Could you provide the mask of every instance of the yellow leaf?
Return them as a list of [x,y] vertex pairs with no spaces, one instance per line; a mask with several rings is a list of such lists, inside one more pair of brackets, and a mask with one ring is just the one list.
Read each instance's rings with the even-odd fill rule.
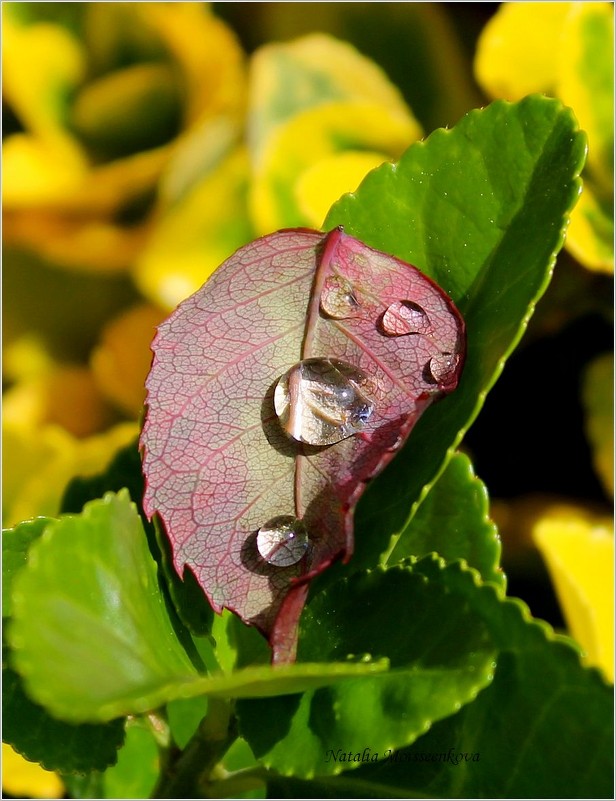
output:
[[412,117],[400,93],[379,67],[348,44],[322,34],[312,34],[290,43],[280,44],[269,44],[259,49],[252,58],[250,68],[249,135],[251,158],[255,169],[260,169],[263,154],[275,129],[301,112],[324,103],[355,102],[381,108],[391,118],[397,118],[413,128],[415,139],[421,134],[419,127]]
[[478,81],[489,95],[516,100],[529,93],[544,92],[557,96],[573,109],[589,140],[588,161],[583,174],[584,189],[580,202],[572,213],[566,246],[585,267],[602,272],[613,272],[613,142],[614,138],[613,77],[613,7],[611,3],[591,2],[545,2],[539,3],[503,3],[480,35],[475,63],[475,71]]
[[87,173],[87,163],[80,149],[69,140],[60,137],[46,138],[19,133],[8,137],[3,145],[3,170],[2,193],[4,207],[11,209],[62,202],[65,196],[78,188]]
[[[381,161],[399,156],[420,134],[419,126],[410,115],[391,111],[387,107],[365,102],[348,101],[322,104],[300,112],[278,127],[268,138],[261,157],[260,166],[255,172],[250,193],[250,205],[251,217],[258,232],[263,233],[279,228],[315,224],[302,210],[299,194],[302,190],[298,188],[304,174],[326,158],[345,152],[362,150],[382,154]],[[347,185],[342,191],[347,191],[356,187]]]
[[247,154],[243,148],[238,148],[191,187],[182,192],[176,202],[160,209],[156,227],[146,247],[137,261],[134,277],[143,294],[166,309],[172,309],[183,299],[197,290],[218,266],[238,248],[253,237],[246,211],[246,198],[248,175]]
[[3,76],[3,95],[12,107],[26,129],[41,136],[49,135],[57,136],[65,122],[70,94],[83,78],[85,71],[85,55],[78,41],[65,29],[57,25],[44,22],[22,25],[12,7],[20,4],[4,3],[3,8],[3,45],[2,54]]
[[345,193],[355,190],[368,172],[388,159],[384,154],[367,151],[348,151],[327,157],[315,163],[301,174],[297,182],[296,193],[299,209],[306,219],[308,224],[316,228],[320,228],[332,204]]
[[177,3],[137,3],[134,8],[142,15],[144,23],[153,27],[167,46],[175,61],[182,71],[187,93],[185,124],[191,125],[203,117],[214,118],[221,114],[238,116],[244,112],[246,97],[246,78],[243,52],[235,35],[227,25],[213,14],[207,5],[200,3],[181,2]]
[[93,374],[101,393],[127,414],[137,419],[142,409],[145,399],[145,381],[152,359],[150,345],[154,337],[157,325],[161,323],[167,314],[160,309],[148,304],[140,304],[129,309],[106,325],[102,333],[101,341],[92,353],[91,360]]
[[479,83],[490,96],[516,100],[535,92],[553,92],[559,80],[557,54],[560,47],[563,28],[566,19],[576,4],[567,2],[543,2],[521,3],[502,3],[483,30],[478,41],[475,63],[475,73]]
[[46,770],[37,763],[28,761],[16,752],[10,745],[2,743],[2,787],[4,792],[16,798],[36,798],[59,799],[64,796],[64,787],[56,773]]
[[579,510],[553,508],[534,527],[534,539],[546,562],[551,575],[571,634],[583,646],[588,664],[600,667],[611,682],[614,678],[614,539],[611,521],[592,517]]
[[602,182],[604,191],[613,193],[614,100],[614,9],[612,3],[596,2],[571,3],[572,8],[564,23],[561,46],[555,55],[558,62],[558,80],[556,91],[563,102],[573,108],[580,126],[588,135],[589,147],[587,167],[591,168],[594,182]]
[[613,497],[614,493],[614,361],[613,354],[609,353],[596,358],[587,368],[583,380],[583,399],[586,412],[586,429],[588,438],[592,447],[595,470],[601,479],[606,492]]
[[55,516],[59,513],[62,496],[69,481],[75,476],[96,474],[105,468],[117,450],[133,441],[139,432],[136,423],[121,423],[102,434],[78,440],[58,425],[49,425],[25,430],[11,422],[3,421],[3,525],[9,526],[38,515]]

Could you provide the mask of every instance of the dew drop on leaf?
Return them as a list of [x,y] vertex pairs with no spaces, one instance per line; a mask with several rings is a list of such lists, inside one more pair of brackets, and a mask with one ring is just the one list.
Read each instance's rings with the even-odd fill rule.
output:
[[340,276],[333,275],[327,278],[324,283],[320,298],[320,307],[323,312],[330,317],[336,319],[345,319],[359,316],[360,310],[360,306],[352,286],[349,281]]
[[306,526],[299,520],[289,515],[281,515],[273,518],[258,529],[256,542],[258,552],[263,559],[270,564],[279,567],[286,567],[294,565],[301,560],[308,550],[309,542]]
[[384,314],[382,320],[382,327],[384,332],[391,336],[399,336],[411,334],[424,334],[428,333],[433,329],[428,315],[424,309],[416,303],[406,300],[399,300],[389,305]]
[[435,382],[442,385],[446,385],[452,381],[456,376],[459,359],[458,355],[450,353],[442,353],[432,357],[428,363],[428,370],[431,377]]
[[367,376],[359,369],[339,360],[321,358],[305,359],[296,364],[280,378],[274,393],[274,405],[276,413],[285,432],[297,441],[316,446],[330,445],[352,436],[365,428],[374,410],[374,403],[370,397],[372,386]]

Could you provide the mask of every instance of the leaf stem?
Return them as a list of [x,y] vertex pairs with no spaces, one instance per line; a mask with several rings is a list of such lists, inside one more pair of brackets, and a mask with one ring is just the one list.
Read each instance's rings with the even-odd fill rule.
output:
[[195,734],[182,752],[169,762],[152,794],[152,798],[202,798],[201,787],[207,780],[213,769],[233,742],[238,736],[236,719],[232,714],[231,702],[227,699],[211,697],[209,701],[208,712]]

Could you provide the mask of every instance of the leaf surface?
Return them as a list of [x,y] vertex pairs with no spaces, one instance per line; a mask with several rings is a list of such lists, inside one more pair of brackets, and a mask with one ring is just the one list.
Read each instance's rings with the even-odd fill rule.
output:
[[468,350],[463,376],[456,394],[429,408],[413,431],[407,446],[361,499],[356,515],[357,549],[351,568],[371,567],[379,563],[379,554],[396,544],[389,539],[400,534],[479,411],[486,396],[524,332],[535,305],[547,287],[558,251],[562,246],[567,223],[580,191],[580,175],[585,159],[585,140],[570,110],[555,100],[533,95],[517,103],[498,101],[484,109],[471,111],[452,130],[437,130],[424,141],[411,146],[397,165],[384,164],[366,177],[357,191],[334,204],[325,226],[344,225],[346,231],[370,245],[417,265],[449,293],[463,315],[467,326]]
[[457,564],[447,567],[433,555],[421,561],[437,565],[428,580],[414,565],[359,573],[337,583],[312,599],[302,617],[298,660],[320,658],[360,658],[365,652],[389,658],[391,670],[374,676],[359,677],[295,696],[278,697],[267,702],[256,700],[238,702],[240,729],[259,761],[283,774],[304,777],[335,774],[359,766],[358,762],[333,757],[344,752],[361,752],[367,747],[379,753],[413,742],[435,721],[450,715],[472,700],[492,679],[495,648],[479,609],[471,607],[465,594],[481,593],[475,573],[464,569],[465,586],[463,590],[452,582],[449,575],[463,569]]
[[[369,248],[337,229],[328,234],[299,229],[278,232],[249,244],[226,261],[202,289],[182,303],[159,329],[153,344],[155,357],[148,381],[148,410],[141,441],[147,480],[143,507],[149,516],[159,513],[172,543],[176,570],[181,574],[186,564],[194,572],[216,611],[227,607],[271,637],[275,660],[292,658],[294,632],[308,581],[341,554],[348,560],[353,550],[352,511],[367,481],[391,459],[424,409],[435,399],[455,388],[464,359],[464,324],[447,295],[414,267]],[[274,409],[274,393],[278,380],[302,360],[309,359],[334,359],[362,372],[374,411],[361,432],[331,444],[307,444],[287,435]],[[310,548],[298,563],[283,567],[270,564],[258,553],[256,539],[260,527],[280,514],[302,520],[310,539]],[[290,377],[290,422],[312,403]],[[318,420],[337,419],[337,405]]]

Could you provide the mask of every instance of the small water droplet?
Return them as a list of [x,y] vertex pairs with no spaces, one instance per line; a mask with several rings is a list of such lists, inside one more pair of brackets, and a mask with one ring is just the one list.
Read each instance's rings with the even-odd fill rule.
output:
[[258,551],[262,558],[270,564],[279,567],[287,567],[298,563],[306,553],[309,546],[309,541],[306,528],[302,521],[287,515],[273,517],[258,530],[256,543]]
[[342,319],[355,317],[359,316],[360,309],[360,305],[350,282],[340,276],[333,275],[326,278],[321,292],[320,303],[321,310],[330,317],[336,319]]
[[442,353],[432,357],[428,363],[428,370],[430,375],[435,382],[439,384],[447,384],[452,378],[457,368],[459,360],[459,356],[451,353]]
[[280,378],[274,393],[274,407],[282,426],[288,435],[301,442],[317,446],[324,446],[336,443],[361,431],[367,424],[374,410],[374,404],[370,397],[373,387],[365,373],[349,364],[338,360],[321,358],[313,358],[299,362]]
[[382,327],[384,332],[392,336],[399,336],[411,334],[428,333],[431,329],[431,323],[427,313],[421,306],[411,301],[405,300],[396,301],[388,306],[382,318]]

